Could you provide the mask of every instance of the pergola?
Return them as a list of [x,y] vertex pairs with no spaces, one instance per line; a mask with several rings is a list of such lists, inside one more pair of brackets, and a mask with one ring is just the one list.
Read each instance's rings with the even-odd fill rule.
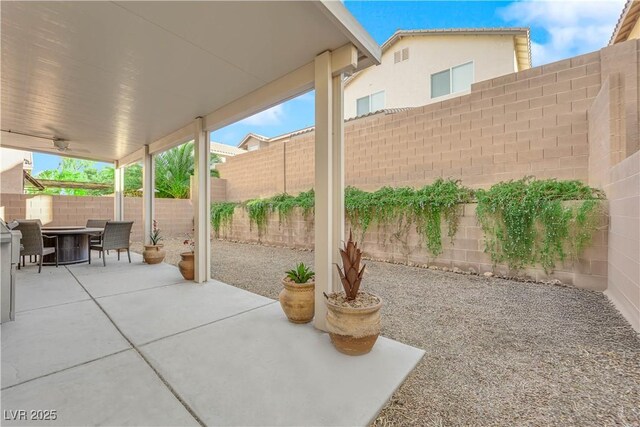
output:
[[[337,248],[344,235],[343,77],[380,61],[380,48],[339,1],[287,2],[2,2],[2,146],[60,155],[53,139],[62,139],[69,148],[63,155],[112,162],[116,168],[114,219],[123,219],[124,166],[141,161],[143,166],[143,231],[148,240],[154,216],[154,155],[194,139],[195,171],[193,194],[195,255],[195,282],[206,282],[210,276],[210,224],[209,133],[315,88],[315,217],[316,327],[324,330],[323,293],[332,291],[339,283],[331,263],[338,262]],[[47,140],[26,135],[52,138]]]

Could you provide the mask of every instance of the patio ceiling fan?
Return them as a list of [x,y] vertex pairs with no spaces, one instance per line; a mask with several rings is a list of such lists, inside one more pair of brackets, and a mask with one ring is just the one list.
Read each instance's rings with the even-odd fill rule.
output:
[[[31,134],[12,130],[8,130],[2,129],[1,131],[6,134],[18,135],[25,137],[38,139],[43,141],[42,146],[30,147],[31,148],[47,151],[51,150],[52,148],[62,153],[67,153],[71,154],[76,153],[89,153],[90,150],[79,148],[71,148],[69,140],[55,136],[51,137]],[[49,143],[44,143],[44,141],[49,141]]]

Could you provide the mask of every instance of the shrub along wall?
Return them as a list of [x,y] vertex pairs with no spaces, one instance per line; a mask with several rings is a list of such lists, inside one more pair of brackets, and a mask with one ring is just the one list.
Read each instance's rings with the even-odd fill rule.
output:
[[[389,226],[378,227],[375,223],[362,240],[365,256],[372,259],[419,266],[455,267],[465,271],[471,269],[479,273],[493,271],[505,274],[510,273],[507,265],[503,263],[499,264],[494,268],[490,255],[484,252],[485,241],[483,232],[477,220],[476,213],[477,204],[461,204],[462,213],[457,231],[452,241],[445,237],[442,242],[442,253],[435,258],[428,250],[422,237],[416,232],[415,227],[410,227],[405,238],[398,238],[397,230]],[[287,220],[280,222],[277,213],[269,216],[267,229],[260,237],[255,226],[251,225],[247,211],[239,208],[234,211],[231,226],[222,228],[219,237],[225,240],[255,243],[285,247],[312,250],[314,244],[313,213],[305,218],[301,209],[295,208]],[[557,266],[553,273],[547,275],[542,267],[524,269],[521,274],[537,280],[557,279],[565,283],[588,289],[602,290],[606,287],[607,259],[607,240],[606,217],[603,213],[599,218],[599,227],[593,234],[590,246],[574,261],[569,260]],[[444,237],[447,233],[447,226],[443,225],[441,230]],[[347,222],[347,230],[352,225]]]
[[[577,182],[534,181],[522,180],[496,185],[489,191],[474,194],[454,181],[440,181],[417,190],[406,188],[395,189],[387,188],[371,193],[349,188],[346,196],[347,230],[352,228],[368,258],[412,265],[445,267],[480,273],[491,271],[514,276],[524,276],[537,280],[555,279],[584,288],[601,290],[605,288],[607,269],[607,238],[605,202],[597,199],[603,194]],[[296,197],[281,195],[268,199],[253,200],[241,205],[216,204],[212,207],[214,227],[222,239],[305,249],[313,249],[313,228],[312,191]],[[479,204],[467,202],[479,199]]]

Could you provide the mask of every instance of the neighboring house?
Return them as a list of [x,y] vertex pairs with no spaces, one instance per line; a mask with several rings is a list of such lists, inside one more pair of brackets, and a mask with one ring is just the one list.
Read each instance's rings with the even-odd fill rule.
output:
[[253,151],[267,147],[275,142],[287,141],[289,139],[294,136],[311,131],[315,128],[312,126],[274,137],[267,137],[252,133],[247,134],[238,144],[238,148],[248,151]]
[[351,118],[383,109],[420,106],[468,93],[472,83],[531,68],[530,34],[528,28],[484,28],[480,29],[459,29],[398,31],[382,45],[382,64],[368,68],[348,78],[345,83],[344,101],[345,118]]
[[24,194],[24,171],[31,173],[33,166],[33,156],[31,152],[4,148],[0,148],[0,193]]
[[246,152],[244,149],[224,144],[215,142],[210,142],[210,152],[219,156],[221,163],[225,163],[227,158]]
[[[424,105],[469,93],[472,83],[531,68],[530,32],[528,28],[484,28],[472,29],[418,30],[398,31],[382,45],[382,64],[370,67],[347,78],[345,82],[344,101],[345,120],[351,119],[382,110],[388,111]],[[314,128],[310,127],[272,138],[249,132],[237,146],[249,152],[264,148],[275,142],[285,140]]]
[[611,45],[623,42],[632,39],[640,39],[640,0],[627,0],[620,17],[617,23],[609,43]]
[[261,148],[266,148],[269,144],[270,138],[260,135],[252,133],[249,133],[242,139],[238,145],[238,149],[243,149],[247,151],[253,151],[257,150]]

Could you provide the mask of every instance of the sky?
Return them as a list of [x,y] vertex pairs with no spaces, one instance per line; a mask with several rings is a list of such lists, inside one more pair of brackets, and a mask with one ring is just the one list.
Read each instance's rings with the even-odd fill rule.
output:
[[[525,0],[516,1],[344,1],[347,8],[380,45],[397,30],[451,28],[500,27],[531,27],[533,65],[537,66],[600,49],[607,44],[626,0]],[[211,137],[213,141],[235,146],[249,132],[271,137],[313,125],[314,121],[314,94],[311,92],[212,133]],[[42,170],[56,168],[59,162],[59,156],[34,154],[35,173]]]

